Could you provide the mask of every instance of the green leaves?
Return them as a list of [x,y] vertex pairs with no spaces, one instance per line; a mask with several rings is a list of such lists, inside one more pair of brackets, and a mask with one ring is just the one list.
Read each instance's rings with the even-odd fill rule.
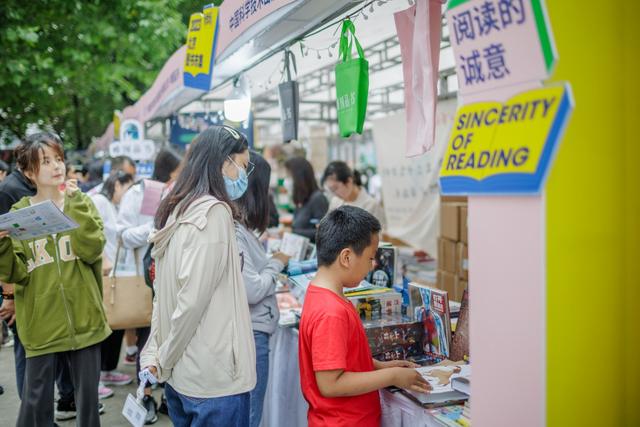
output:
[[0,134],[6,129],[19,136],[23,136],[28,124],[50,125],[65,135],[65,144],[83,149],[90,143],[91,137],[100,136],[111,119],[114,109],[122,109],[139,98],[150,86],[167,59],[183,43],[187,32],[186,23],[190,14],[201,9],[206,2],[187,0],[94,0],[85,1],[53,0],[44,1],[4,0],[0,12],[0,94]]

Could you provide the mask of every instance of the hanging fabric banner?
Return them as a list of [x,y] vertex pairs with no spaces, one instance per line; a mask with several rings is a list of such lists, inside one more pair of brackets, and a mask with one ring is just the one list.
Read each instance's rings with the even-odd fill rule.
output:
[[299,86],[297,81],[292,80],[290,67],[292,64],[297,78],[297,70],[294,53],[287,49],[284,53],[284,68],[286,72],[287,79],[288,80],[278,85],[279,102],[281,113],[281,124],[282,128],[283,142],[287,143],[298,138],[299,108]]
[[[355,25],[347,18],[343,23],[339,48],[340,62],[335,66],[336,84],[336,93],[338,121],[341,136],[348,137],[354,133],[362,134],[367,109],[369,80],[368,62],[364,57],[364,52],[355,35]],[[358,58],[351,58],[352,48],[355,43]]]
[[403,69],[406,118],[407,122],[406,131],[406,153],[407,157],[422,155],[433,147],[435,140],[435,124],[441,31],[441,10],[443,2],[439,0],[417,0],[415,5],[405,10],[394,14],[395,23],[401,50]]

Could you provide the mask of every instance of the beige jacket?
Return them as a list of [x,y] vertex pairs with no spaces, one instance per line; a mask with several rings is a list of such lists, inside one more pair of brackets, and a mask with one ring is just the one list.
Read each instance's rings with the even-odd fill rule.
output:
[[177,220],[172,214],[164,228],[151,234],[149,241],[155,244],[151,254],[156,261],[155,294],[150,338],[141,354],[141,367],[154,366],[158,368],[159,380],[168,382],[177,392],[191,397],[208,398],[227,396],[251,391],[256,385],[256,370],[255,349],[249,309],[241,272],[241,263],[235,237],[234,225],[229,207],[211,196],[205,196],[195,201]]

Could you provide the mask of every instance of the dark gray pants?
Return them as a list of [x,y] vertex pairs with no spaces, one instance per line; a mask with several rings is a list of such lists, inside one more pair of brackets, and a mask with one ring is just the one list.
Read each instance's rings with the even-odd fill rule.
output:
[[60,359],[70,367],[71,378],[75,391],[75,401],[77,410],[76,425],[84,427],[100,426],[98,407],[98,388],[100,373],[100,343],[84,349],[27,358],[22,402],[16,427],[49,427],[53,425],[54,415],[54,385],[56,374],[56,358]]

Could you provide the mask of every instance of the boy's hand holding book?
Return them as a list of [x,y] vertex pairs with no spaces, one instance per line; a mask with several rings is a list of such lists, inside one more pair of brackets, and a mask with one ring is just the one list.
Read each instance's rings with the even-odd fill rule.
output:
[[394,380],[393,385],[397,387],[421,393],[429,393],[432,389],[431,385],[428,382],[419,372],[412,368],[394,367],[392,368],[387,368],[393,370]]

